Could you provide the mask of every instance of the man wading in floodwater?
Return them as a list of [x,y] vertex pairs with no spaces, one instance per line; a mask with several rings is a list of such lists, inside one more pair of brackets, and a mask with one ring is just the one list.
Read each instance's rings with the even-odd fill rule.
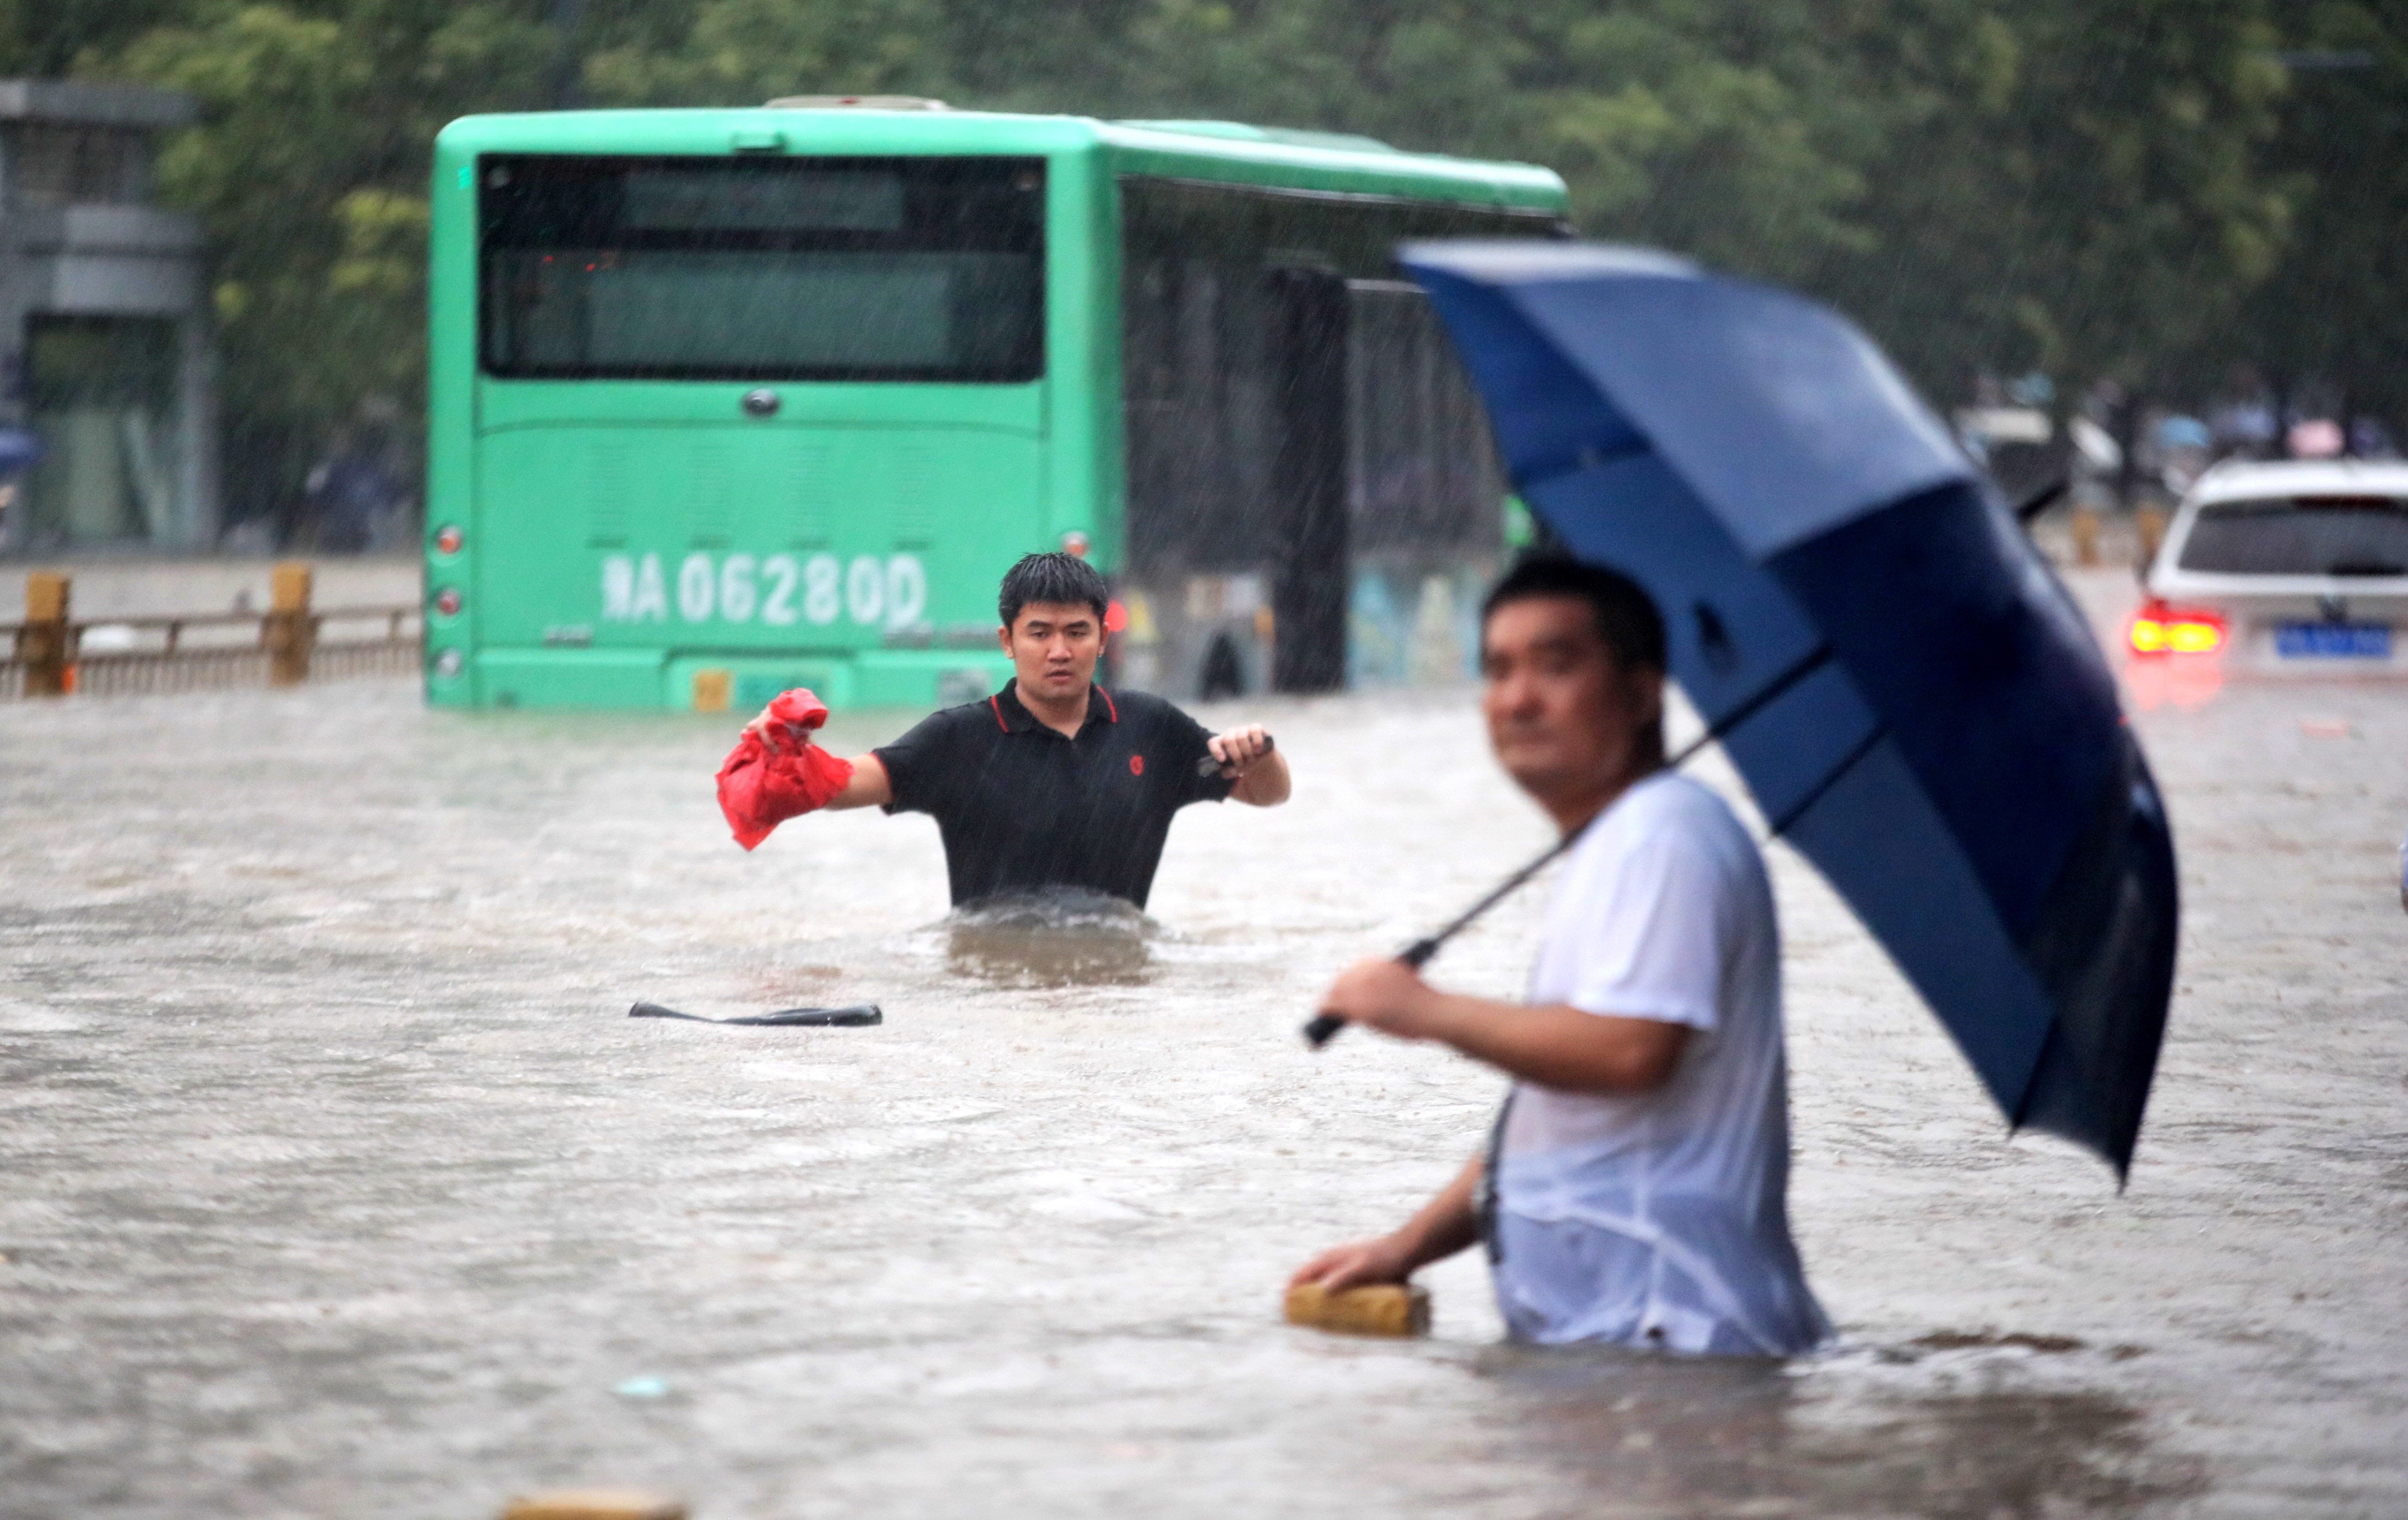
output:
[[[1066,552],[1025,556],[1004,577],[999,593],[1000,641],[1016,672],[1001,692],[984,699],[934,713],[894,742],[852,760],[850,778],[816,806],[928,812],[939,821],[955,907],[1003,895],[1063,888],[1085,889],[1144,907],[1174,811],[1189,803],[1231,797],[1254,806],[1277,806],[1290,795],[1288,769],[1260,725],[1246,725],[1214,737],[1173,704],[1143,693],[1108,693],[1092,680],[1104,646],[1108,587],[1096,569]],[[774,702],[744,732],[773,757],[794,746],[793,723]],[[722,774],[723,802],[748,753],[741,745]],[[846,763],[820,756],[832,782]]]
[[1476,1158],[1429,1204],[1394,1234],[1333,1249],[1310,1261],[1293,1280],[1329,1287],[1395,1282],[1489,1235],[1498,1302],[1515,1338],[1548,1343],[1599,1341],[1702,1353],[1784,1356],[1813,1347],[1829,1329],[1805,1282],[1785,1218],[1788,1141],[1777,927],[1766,871],[1751,837],[1715,793],[1663,767],[1663,623],[1643,590],[1622,575],[1562,558],[1517,564],[1483,609],[1484,710],[1498,759],[1567,835],[1580,833],[1553,891],[1526,1005],[1441,993],[1396,960],[1365,960],[1341,974],[1325,998],[1326,1011],[1407,1040],[1437,1040],[1516,1078],[1494,1143],[1492,1195],[1483,1221],[1484,1158]]

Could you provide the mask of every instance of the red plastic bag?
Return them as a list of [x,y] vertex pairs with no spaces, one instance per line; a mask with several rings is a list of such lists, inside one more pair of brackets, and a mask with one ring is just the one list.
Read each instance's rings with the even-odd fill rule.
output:
[[748,731],[723,765],[716,779],[720,804],[737,842],[749,852],[768,837],[779,823],[822,808],[846,785],[854,771],[851,762],[833,755],[810,741],[810,734],[824,723],[829,710],[809,689],[797,688],[782,694],[768,708],[773,727],[784,728],[774,747]]

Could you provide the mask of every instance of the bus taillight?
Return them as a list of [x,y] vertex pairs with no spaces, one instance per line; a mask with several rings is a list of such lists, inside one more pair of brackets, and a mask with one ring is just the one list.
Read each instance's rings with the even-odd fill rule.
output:
[[457,616],[463,608],[463,595],[457,588],[446,586],[439,591],[435,599],[435,606],[439,614],[447,618]]
[[446,524],[438,529],[435,537],[435,546],[437,552],[446,556],[456,555],[464,546],[465,536],[461,528],[454,524]]

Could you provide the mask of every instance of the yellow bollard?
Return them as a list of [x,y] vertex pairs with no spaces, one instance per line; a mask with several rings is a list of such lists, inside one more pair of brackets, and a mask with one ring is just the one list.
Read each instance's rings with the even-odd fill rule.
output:
[[22,690],[26,695],[64,695],[74,689],[68,618],[71,588],[69,577],[50,572],[33,572],[26,577],[24,622],[17,636],[15,656],[23,667]]
[[1308,1283],[1288,1289],[1283,1311],[1289,1324],[1340,1333],[1399,1337],[1426,1335],[1431,1318],[1427,1290],[1414,1284],[1369,1284],[1330,1293],[1318,1283]]
[[311,575],[310,566],[301,562],[280,562],[271,570],[271,608],[262,624],[262,645],[269,656],[269,679],[271,685],[295,685],[308,680],[315,635],[315,622],[309,611]]
[[682,1501],[669,1496],[639,1490],[621,1489],[553,1490],[513,1498],[503,1513],[502,1520],[687,1520],[688,1510]]
[[2070,525],[2077,565],[2084,566],[2098,566],[2101,524],[2100,515],[2095,507],[2082,506],[2074,509],[2070,517]]

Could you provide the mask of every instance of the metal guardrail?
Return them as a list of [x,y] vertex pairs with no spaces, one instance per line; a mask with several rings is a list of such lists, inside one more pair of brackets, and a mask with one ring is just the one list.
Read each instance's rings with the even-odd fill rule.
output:
[[72,695],[103,695],[185,692],[418,672],[423,662],[423,608],[413,604],[322,608],[310,607],[310,567],[289,562],[273,567],[271,605],[266,610],[75,620],[69,616],[70,586],[67,577],[39,572],[27,579],[25,617],[16,624],[0,624],[0,701]]

